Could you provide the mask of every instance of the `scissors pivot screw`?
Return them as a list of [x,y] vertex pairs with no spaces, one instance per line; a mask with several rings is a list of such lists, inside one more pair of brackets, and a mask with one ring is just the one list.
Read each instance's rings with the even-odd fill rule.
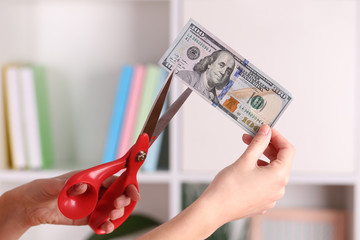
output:
[[146,158],[147,153],[145,151],[141,151],[137,154],[136,159],[139,163],[140,162],[145,160]]

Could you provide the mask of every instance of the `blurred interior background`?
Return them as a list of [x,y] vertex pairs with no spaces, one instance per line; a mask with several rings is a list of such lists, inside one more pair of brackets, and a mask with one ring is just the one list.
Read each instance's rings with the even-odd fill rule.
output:
[[[100,163],[103,155],[120,72],[123,65],[156,64],[189,18],[193,18],[245,58],[292,93],[294,100],[274,127],[295,145],[297,151],[285,197],[277,203],[272,215],[232,222],[215,235],[211,239],[310,239],[341,239],[360,240],[360,208],[359,145],[359,111],[358,107],[360,68],[359,36],[360,22],[360,3],[356,0],[313,0],[293,1],[277,0],[271,1],[225,0],[107,0],[103,1],[87,0],[64,1],[54,0],[0,0],[0,63],[2,67],[10,63],[40,64],[45,69],[48,89],[50,118],[53,147],[53,168],[44,170],[15,170],[4,167],[0,171],[0,193],[36,178],[51,177],[71,170],[90,167]],[[176,118],[172,120],[165,148],[168,152],[164,169],[139,173],[141,199],[135,211],[163,222],[174,216],[198,196],[217,173],[238,158],[246,148],[241,139],[243,130],[196,95],[192,94]],[[88,239],[92,232],[87,226],[75,227],[46,225],[32,228],[20,239]],[[175,98],[185,88],[181,82],[174,82],[171,91],[171,99]]]

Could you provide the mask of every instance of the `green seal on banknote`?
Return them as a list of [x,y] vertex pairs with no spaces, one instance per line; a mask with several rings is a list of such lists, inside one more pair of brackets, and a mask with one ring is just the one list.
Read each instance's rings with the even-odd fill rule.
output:
[[251,100],[251,106],[255,109],[257,110],[262,108],[263,107],[265,102],[263,97],[262,97],[258,95],[256,96],[254,96]]

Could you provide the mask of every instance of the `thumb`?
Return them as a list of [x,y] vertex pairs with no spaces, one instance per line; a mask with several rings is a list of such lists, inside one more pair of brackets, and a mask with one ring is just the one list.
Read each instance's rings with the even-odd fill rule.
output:
[[261,127],[241,157],[243,159],[248,159],[245,161],[249,161],[253,163],[257,163],[257,161],[261,156],[269,144],[270,142],[271,135],[271,131],[270,127],[266,124],[265,124],[261,126]]
[[79,183],[75,185],[69,188],[71,189],[68,190],[68,194],[72,196],[75,196],[83,194],[87,191],[88,188],[87,184],[83,183]]

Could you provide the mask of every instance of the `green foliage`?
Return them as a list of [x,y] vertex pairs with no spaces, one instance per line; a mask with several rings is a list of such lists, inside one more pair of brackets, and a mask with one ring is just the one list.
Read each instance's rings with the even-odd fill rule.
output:
[[161,224],[161,223],[149,217],[142,215],[136,214],[132,214],[134,215],[130,215],[128,219],[119,227],[112,232],[113,233],[102,235],[98,235],[94,234],[87,240],[108,240],[125,236],[131,234],[153,227],[155,227]]

